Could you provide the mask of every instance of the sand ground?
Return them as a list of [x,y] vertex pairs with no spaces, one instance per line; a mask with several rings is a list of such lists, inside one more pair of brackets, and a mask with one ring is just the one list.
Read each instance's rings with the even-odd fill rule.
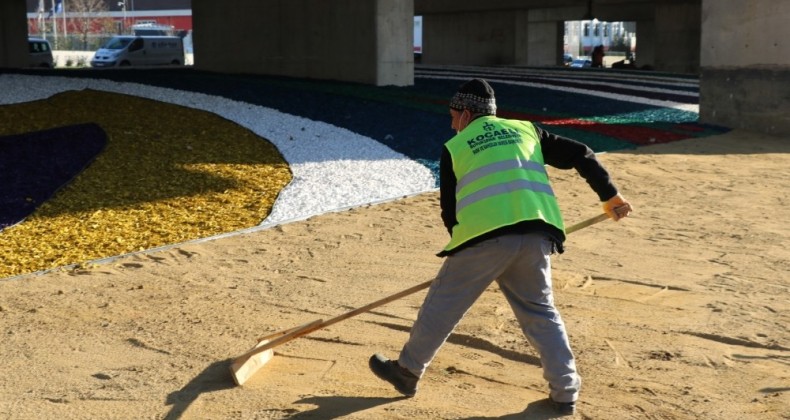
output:
[[[367,359],[374,351],[396,356],[405,339],[425,292],[419,292],[278,347],[272,360],[243,386],[235,386],[228,371],[229,360],[252,348],[257,336],[321,318],[328,319],[432,278],[442,261],[433,255],[448,239],[439,217],[438,193],[427,193],[392,202],[324,215],[270,229],[125,257],[86,269],[54,272],[0,283],[0,419],[91,418],[277,419],[281,418],[418,419],[553,418],[546,402],[547,390],[536,355],[522,336],[502,295],[492,285],[460,324],[423,378],[416,398],[404,399],[368,371]],[[576,419],[788,419],[790,411],[790,275],[790,195],[790,143],[785,139],[734,130],[728,134],[600,155],[621,189],[637,208],[632,217],[618,223],[607,221],[570,235],[565,254],[553,258],[556,298],[567,325],[584,382]],[[600,213],[596,196],[574,172],[550,170],[568,225]]]

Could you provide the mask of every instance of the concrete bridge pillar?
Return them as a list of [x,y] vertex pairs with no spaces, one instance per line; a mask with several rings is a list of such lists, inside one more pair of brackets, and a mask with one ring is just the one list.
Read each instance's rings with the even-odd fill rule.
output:
[[790,19],[790,2],[779,2],[772,0],[754,0],[747,2],[736,0],[702,0],[702,25],[700,95],[700,121],[773,134],[790,135],[790,44],[788,37],[787,23]]
[[[663,71],[692,74],[698,74],[700,63],[700,43],[701,31],[700,27],[701,13],[701,6],[698,2],[682,3],[657,3],[655,14],[655,27],[660,29],[660,36],[654,37],[655,47],[654,67]],[[641,42],[639,33],[636,41]],[[636,63],[640,63],[639,55]]]
[[213,0],[192,0],[196,69],[237,73],[249,73],[358,82],[377,85],[413,85],[413,22],[414,8],[412,0],[237,0],[233,2],[220,2]]
[[423,46],[422,63],[427,64],[486,65],[509,64],[514,63],[515,35],[515,20],[511,11],[476,11],[472,12],[429,14],[423,15]]
[[28,66],[27,56],[28,56],[27,34],[26,5],[24,1],[0,1],[0,68],[19,68]]
[[484,65],[505,65],[550,66],[558,65],[562,56],[564,25],[554,9],[478,10],[472,12],[427,14],[423,16],[423,45],[422,64]]
[[636,61],[638,66],[648,65],[655,68],[656,58],[656,24],[654,20],[641,20],[636,22]]
[[517,60],[515,64],[525,64],[529,66],[551,66],[560,65],[563,51],[564,25],[562,13],[564,9],[533,9],[522,13],[526,14],[527,18],[518,20],[524,24],[527,35],[526,52],[526,60]]

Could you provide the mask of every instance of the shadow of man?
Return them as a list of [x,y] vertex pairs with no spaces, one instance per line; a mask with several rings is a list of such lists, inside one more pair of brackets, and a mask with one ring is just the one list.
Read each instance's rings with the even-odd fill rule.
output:
[[558,419],[563,418],[569,418],[566,416],[561,416],[556,413],[551,405],[550,400],[548,398],[540,400],[534,401],[528,404],[527,408],[523,411],[518,413],[509,414],[501,416],[487,417],[471,417],[464,420],[491,420],[495,419],[500,420],[514,420],[519,419],[542,420]]
[[297,404],[313,404],[318,406],[312,410],[300,412],[288,417],[289,420],[296,419],[317,418],[322,419],[339,418],[354,413],[362,411],[381,405],[409,398],[407,397],[384,398],[378,397],[373,398],[367,397],[354,397],[332,396],[320,397],[314,396],[296,401]]
[[226,360],[215,362],[207,367],[178,391],[174,391],[167,396],[166,405],[172,405],[170,411],[163,417],[168,420],[175,420],[180,418],[193,402],[195,402],[202,393],[218,391],[234,388],[235,384],[230,373],[231,358]]

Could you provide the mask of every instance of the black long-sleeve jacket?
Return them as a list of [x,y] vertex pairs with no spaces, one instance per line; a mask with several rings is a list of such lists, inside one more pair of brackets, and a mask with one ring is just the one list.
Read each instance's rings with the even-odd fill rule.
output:
[[[617,194],[617,189],[613,184],[607,171],[597,159],[593,151],[586,145],[577,141],[550,133],[540,128],[535,126],[540,142],[544,163],[560,169],[576,169],[602,201],[606,201]],[[448,232],[452,233],[452,228],[458,223],[456,217],[456,200],[455,193],[457,181],[448,149],[444,146],[440,160],[440,194],[441,216]],[[449,252],[445,251],[440,252],[438,256],[446,256],[466,247],[487,239],[502,235],[514,233],[544,232],[551,238],[554,243],[557,252],[562,253],[565,236],[562,231],[540,220],[530,220],[499,228],[471,240]]]

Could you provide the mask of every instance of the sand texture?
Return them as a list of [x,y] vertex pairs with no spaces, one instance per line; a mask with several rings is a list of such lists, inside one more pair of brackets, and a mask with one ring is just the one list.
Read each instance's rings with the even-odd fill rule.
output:
[[[274,358],[243,386],[234,386],[228,368],[230,360],[250,349],[261,335],[322,318],[331,318],[432,278],[442,261],[434,256],[448,237],[440,221],[438,193],[426,193],[391,202],[328,214],[264,230],[122,257],[96,266],[0,282],[0,378],[0,418],[19,419],[71,418],[298,419],[420,419],[553,418],[546,401],[547,391],[536,354],[523,337],[502,295],[492,285],[456,329],[422,380],[417,396],[406,400],[368,371],[367,358],[374,352],[397,356],[424,296],[422,291],[275,348]],[[576,419],[787,419],[790,412],[790,290],[790,195],[790,142],[737,130],[726,134],[604,154],[600,158],[637,211],[625,221],[600,223],[569,236],[565,254],[553,258],[556,298],[568,328],[584,383]],[[575,172],[549,169],[568,225],[596,215],[602,211],[595,195]]]

